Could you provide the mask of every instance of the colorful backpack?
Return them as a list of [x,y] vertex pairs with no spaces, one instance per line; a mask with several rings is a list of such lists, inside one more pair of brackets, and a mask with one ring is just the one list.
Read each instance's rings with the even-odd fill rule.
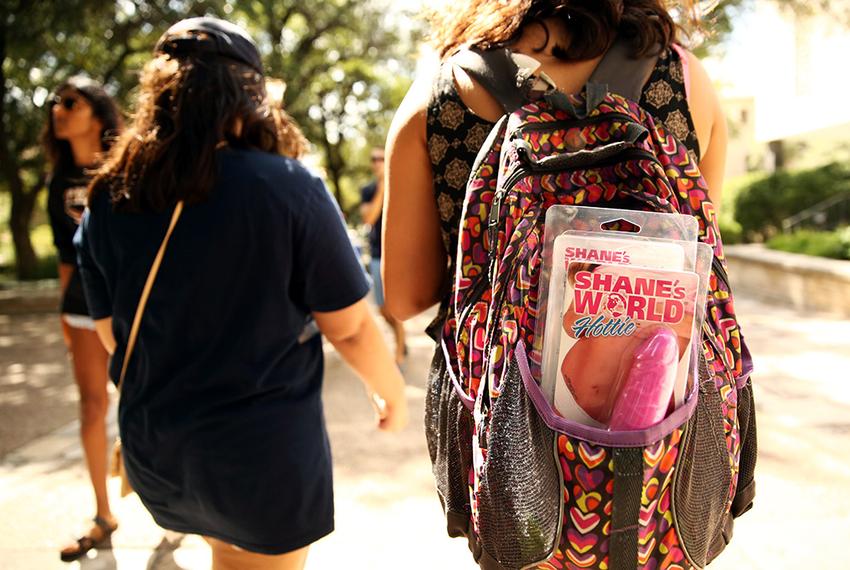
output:
[[[705,567],[725,546],[731,537],[732,520],[750,508],[754,494],[753,472],[756,458],[755,412],[750,381],[751,363],[735,315],[715,212],[696,162],[683,145],[635,103],[657,58],[628,59],[626,45],[618,41],[607,53],[581,95],[571,97],[552,88],[540,90],[541,82],[519,57],[505,50],[461,53],[455,60],[501,102],[507,113],[494,127],[472,167],[462,214],[451,304],[442,332],[441,346],[432,363],[426,405],[426,429],[435,478],[451,536],[466,536],[475,560],[484,569],[688,569]],[[554,413],[539,386],[541,356],[534,339],[545,213],[555,203],[692,214],[699,222],[700,240],[712,246],[714,253],[697,387],[687,401],[662,422],[644,431],[612,432],[570,422]]]

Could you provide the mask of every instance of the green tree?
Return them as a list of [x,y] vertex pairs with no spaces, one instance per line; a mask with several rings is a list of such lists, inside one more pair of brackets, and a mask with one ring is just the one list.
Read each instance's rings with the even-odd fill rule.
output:
[[38,196],[44,187],[46,167],[38,139],[46,119],[46,98],[55,86],[68,77],[81,71],[104,82],[123,100],[134,84],[133,58],[148,52],[165,25],[189,14],[202,14],[211,6],[211,2],[197,2],[189,7],[180,2],[153,2],[123,0],[113,3],[90,0],[66,0],[61,3],[43,0],[0,0],[0,184],[6,187],[11,197],[9,223],[14,246],[17,278],[26,279],[36,275],[37,260],[30,238],[30,224]]
[[0,0],[0,191],[4,188],[11,194],[10,225],[16,257],[16,273],[21,280],[35,275],[37,261],[30,239],[30,225],[38,194],[43,190],[46,168],[37,137],[46,119],[46,97],[66,77],[82,72],[105,83],[127,109],[141,64],[148,59],[154,43],[167,26],[185,17],[207,14],[234,20],[247,28],[258,41],[270,76],[286,81],[285,106],[320,152],[332,186],[341,203],[343,178],[366,170],[363,148],[385,133],[392,111],[397,105],[412,63],[408,57],[415,34],[397,32],[402,28],[387,10],[390,0],[331,0],[324,2],[299,0],[66,0],[60,3],[47,0]]
[[382,144],[392,112],[400,102],[398,84],[409,85],[413,62],[410,57],[418,33],[415,27],[404,33],[403,16],[389,10],[389,1],[367,0],[329,0],[322,2],[299,0],[260,0],[234,3],[234,16],[243,20],[254,33],[265,52],[265,61],[269,75],[285,81],[284,107],[302,127],[307,137],[321,153],[329,182],[339,202],[344,205],[342,179],[364,169],[362,149],[370,143]]

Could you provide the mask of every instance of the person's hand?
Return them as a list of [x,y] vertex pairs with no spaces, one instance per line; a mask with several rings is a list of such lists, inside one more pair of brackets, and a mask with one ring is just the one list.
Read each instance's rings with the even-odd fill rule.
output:
[[408,423],[409,418],[407,402],[403,395],[392,403],[388,402],[376,394],[371,394],[371,401],[375,409],[378,427],[381,431],[398,432],[405,428]]

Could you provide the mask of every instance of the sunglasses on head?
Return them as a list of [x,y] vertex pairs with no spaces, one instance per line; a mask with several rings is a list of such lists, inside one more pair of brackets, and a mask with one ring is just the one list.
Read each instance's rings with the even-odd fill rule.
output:
[[77,104],[80,99],[76,96],[72,95],[66,96],[55,95],[52,100],[52,104],[56,104],[61,105],[64,109],[69,111],[73,109]]

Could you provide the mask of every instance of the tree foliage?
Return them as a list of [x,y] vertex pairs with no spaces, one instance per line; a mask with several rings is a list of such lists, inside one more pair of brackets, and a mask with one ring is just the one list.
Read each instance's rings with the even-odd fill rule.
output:
[[[234,17],[250,26],[265,52],[265,60],[269,75],[285,80],[284,107],[303,128],[307,137],[321,153],[328,180],[341,204],[345,203],[343,196],[343,179],[363,170],[364,141],[382,145],[391,114],[400,101],[397,86],[399,73],[404,79],[411,74],[409,54],[416,34],[402,34],[398,16],[387,12],[388,2],[353,0],[331,0],[320,2],[297,0],[256,0],[234,4]],[[410,80],[402,79],[406,86]]]
[[[35,274],[36,260],[29,236],[30,224],[39,193],[43,190],[46,168],[37,137],[46,118],[45,100],[55,86],[72,74],[83,72],[103,82],[127,109],[131,109],[138,72],[165,27],[185,17],[208,14],[230,19],[246,27],[258,41],[270,77],[285,80],[284,104],[313,144],[340,203],[345,207],[357,181],[368,174],[368,147],[383,144],[387,125],[411,80],[414,48],[420,31],[409,16],[390,9],[391,0],[51,0],[0,0],[0,188],[11,195],[10,227],[15,248],[17,276],[24,278]],[[698,55],[718,48],[732,29],[741,10],[752,6],[756,0],[705,0],[695,3],[704,10],[702,31],[691,35]],[[828,10],[839,21],[848,22],[848,1],[769,0],[801,13]],[[685,23],[688,13],[680,8],[677,19]]]
[[[740,190],[735,198],[734,210],[736,219],[740,224],[745,238],[750,241],[761,241],[782,231],[784,220],[808,208],[816,206],[833,197],[850,196],[850,168],[842,164],[832,163],[817,168],[795,172],[779,171],[756,180]],[[823,224],[830,223],[830,227],[836,227],[839,223],[847,224],[847,211],[837,206],[824,211],[821,215]]]
[[412,62],[409,56],[415,32],[400,33],[398,24],[387,12],[387,3],[370,0],[143,0],[62,0],[0,0],[0,190],[7,189],[11,196],[10,226],[16,255],[16,271],[20,279],[35,275],[36,260],[28,233],[38,194],[43,190],[47,168],[37,139],[47,117],[46,99],[54,87],[70,76],[81,72],[105,83],[126,109],[130,109],[140,67],[146,61],[157,38],[171,24],[187,16],[212,15],[229,19],[246,27],[259,44],[269,76],[286,81],[284,104],[314,145],[339,200],[344,182],[366,171],[365,158],[369,144],[382,144],[392,110],[400,103],[399,84],[408,85]]

